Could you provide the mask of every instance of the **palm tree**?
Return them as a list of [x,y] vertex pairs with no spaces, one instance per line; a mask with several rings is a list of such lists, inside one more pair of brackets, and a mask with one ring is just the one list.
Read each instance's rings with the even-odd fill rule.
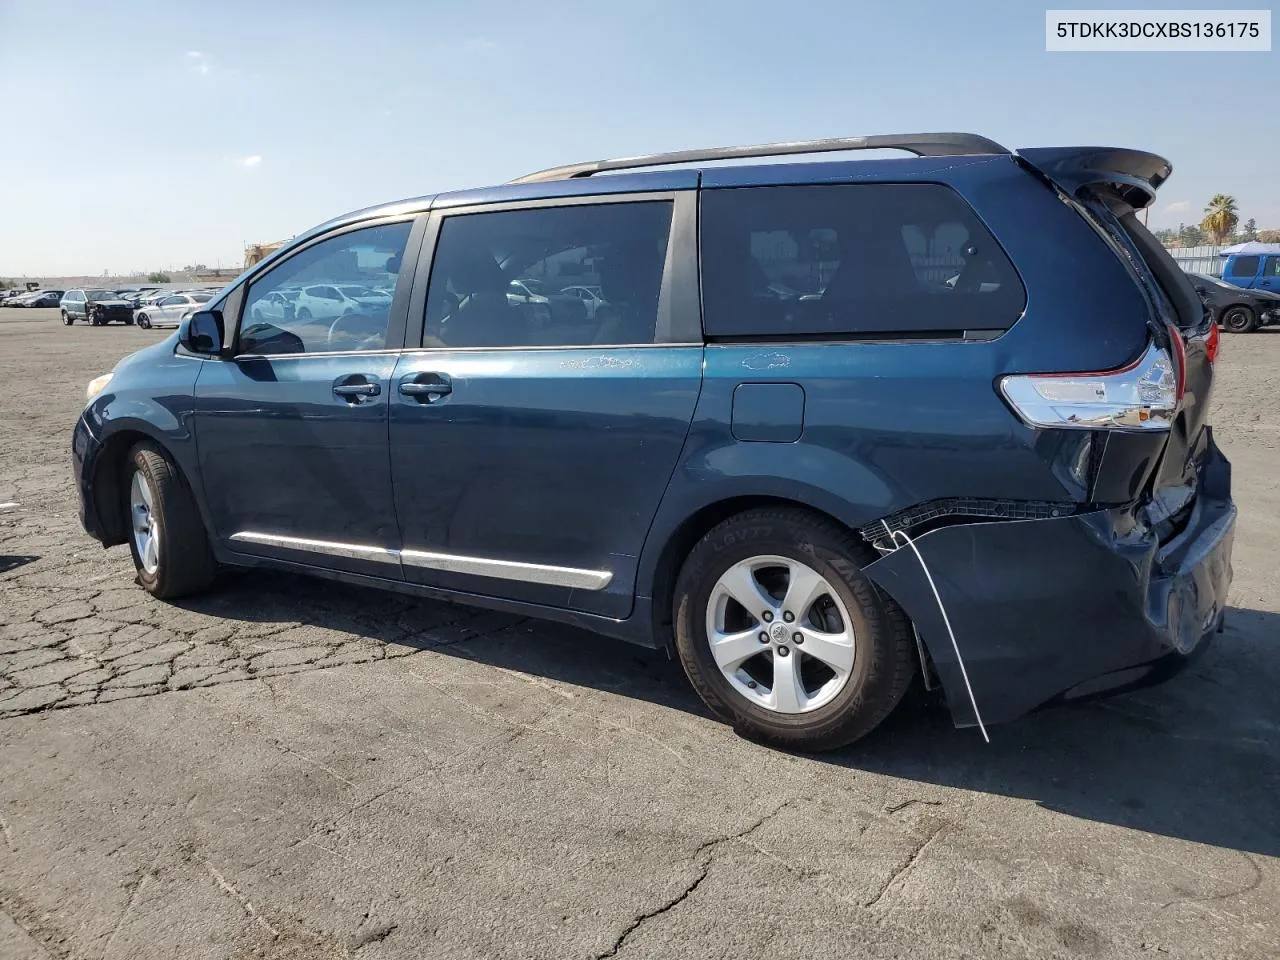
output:
[[1205,209],[1206,215],[1202,221],[1201,225],[1204,230],[1212,236],[1215,243],[1220,244],[1233,232],[1239,220],[1237,213],[1237,203],[1234,197],[1223,194],[1215,194]]

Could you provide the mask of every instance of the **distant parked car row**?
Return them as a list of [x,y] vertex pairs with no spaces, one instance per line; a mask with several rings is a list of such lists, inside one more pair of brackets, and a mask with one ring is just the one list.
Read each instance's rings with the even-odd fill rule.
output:
[[145,329],[162,326],[177,326],[185,316],[210,300],[216,291],[211,289],[201,289],[186,291],[161,290],[154,288],[123,290],[99,289],[71,289],[50,305],[60,306],[62,323],[69,326],[78,320],[93,325],[103,325],[115,321],[137,325]]
[[38,307],[57,307],[64,293],[62,290],[36,290],[34,291],[26,291],[7,296],[0,300],[0,306],[7,307],[27,308]]

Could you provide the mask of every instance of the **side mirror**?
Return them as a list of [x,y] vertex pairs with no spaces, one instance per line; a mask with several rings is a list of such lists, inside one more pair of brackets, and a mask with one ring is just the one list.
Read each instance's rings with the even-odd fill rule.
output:
[[224,323],[222,313],[216,309],[193,312],[181,337],[181,342],[186,349],[193,353],[205,355],[216,355],[222,352],[224,344]]

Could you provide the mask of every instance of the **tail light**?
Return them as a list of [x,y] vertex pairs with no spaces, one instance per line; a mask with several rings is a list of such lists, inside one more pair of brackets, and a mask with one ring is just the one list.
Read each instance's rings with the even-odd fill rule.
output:
[[1166,322],[1166,330],[1175,354],[1177,378],[1176,396],[1179,401],[1184,397],[1186,378],[1187,364],[1186,345],[1180,330],[1172,322]]
[[1011,375],[1002,378],[999,385],[1002,395],[1024,422],[1035,427],[1092,429],[1169,430],[1181,397],[1186,363],[1180,334],[1172,330],[1171,337],[1177,360],[1164,347],[1152,342],[1137,360],[1122,369],[1093,373]]
[[1216,360],[1220,346],[1220,331],[1216,323],[1211,323],[1209,331],[1197,339],[1203,340],[1207,362],[1213,364]]

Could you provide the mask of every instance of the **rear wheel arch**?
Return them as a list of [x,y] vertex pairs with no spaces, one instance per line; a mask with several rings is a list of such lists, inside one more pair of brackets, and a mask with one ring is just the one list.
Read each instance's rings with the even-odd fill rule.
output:
[[[798,500],[772,495],[739,495],[708,503],[690,515],[671,532],[658,555],[650,581],[654,646],[665,647],[671,646],[673,635],[673,608],[675,587],[681,568],[692,549],[708,532],[732,517],[760,508],[788,508],[801,510],[816,518],[833,523],[854,536],[858,536],[854,529],[837,517],[828,512]],[[854,558],[861,566],[875,559],[873,549],[868,545],[866,555]]]

